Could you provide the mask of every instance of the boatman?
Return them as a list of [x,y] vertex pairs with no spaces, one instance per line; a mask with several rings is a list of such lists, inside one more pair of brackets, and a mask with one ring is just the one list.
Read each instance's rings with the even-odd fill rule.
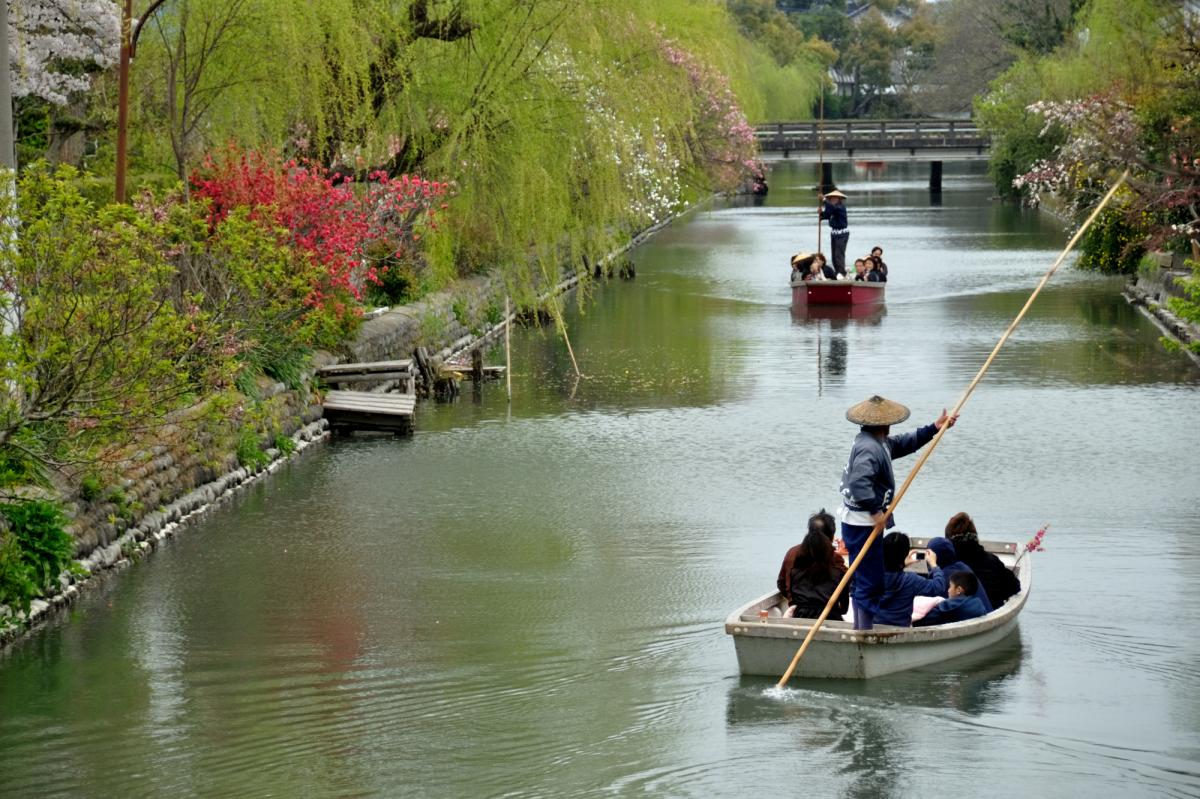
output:
[[[957,415],[949,417],[945,409],[936,421],[908,434],[889,436],[890,426],[905,421],[911,413],[907,407],[876,395],[851,407],[845,417],[862,428],[853,443],[840,485],[843,503],[838,512],[842,533],[851,562],[857,557],[876,523],[884,518],[884,512],[894,497],[895,487],[892,460],[911,454],[929,442],[943,426],[956,424]],[[883,547],[878,539],[871,547],[854,574],[851,595],[854,602],[854,629],[871,629],[885,585]],[[885,523],[886,529],[895,525],[890,516]]]
[[821,220],[829,220],[830,226],[830,242],[833,267],[839,277],[845,277],[846,273],[845,264],[845,253],[849,237],[849,233],[846,208],[844,202],[847,196],[837,189],[826,194],[819,195],[819,215]]

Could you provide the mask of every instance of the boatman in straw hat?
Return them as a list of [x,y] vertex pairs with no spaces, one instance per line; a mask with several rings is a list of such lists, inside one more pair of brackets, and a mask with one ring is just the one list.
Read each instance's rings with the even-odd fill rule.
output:
[[[892,460],[913,453],[929,442],[944,425],[954,426],[958,416],[949,416],[944,409],[937,420],[910,433],[890,437],[890,426],[905,421],[911,413],[907,407],[876,395],[851,407],[846,414],[847,420],[862,426],[853,443],[840,485],[843,503],[838,512],[843,536],[851,561],[858,555],[876,523],[883,519],[885,510],[894,498],[895,488]],[[878,540],[869,550],[853,577],[854,629],[871,629],[885,585],[883,549]],[[884,526],[890,528],[894,524],[890,516]]]
[[849,236],[847,210],[844,203],[846,195],[837,190],[819,196],[819,215],[821,220],[829,220],[830,226],[830,243],[833,267],[839,277],[846,277],[845,260],[845,254]]

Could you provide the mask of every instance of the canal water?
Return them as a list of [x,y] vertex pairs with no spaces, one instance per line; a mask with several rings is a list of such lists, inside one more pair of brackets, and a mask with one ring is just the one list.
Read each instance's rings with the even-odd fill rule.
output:
[[981,656],[868,682],[796,681],[783,697],[767,695],[772,680],[740,677],[722,619],[737,605],[771,589],[784,549],[798,541],[808,513],[837,503],[836,484],[855,429],[842,416],[848,406],[876,392],[908,403],[916,425],[952,405],[1066,237],[1052,218],[992,202],[988,182],[977,167],[948,167],[944,192],[931,197],[919,167],[834,173],[849,198],[852,255],[880,243],[891,271],[886,310],[864,318],[806,318],[789,312],[788,255],[815,245],[812,166],[776,164],[767,201],[715,205],[678,222],[634,253],[637,280],[600,286],[569,318],[583,379],[575,379],[562,341],[538,329],[514,337],[514,402],[509,410],[501,383],[451,404],[422,404],[414,437],[339,440],[310,451],[80,602],[67,617],[0,658],[0,795],[5,797],[710,796],[1194,796],[1200,794],[1200,567],[1199,372],[1186,358],[1162,350],[1156,329],[1120,297],[1118,281],[1065,269],[1044,293],[896,514],[901,530],[932,535],[958,510],[971,512],[986,537],[1026,541],[1042,523],[1051,524],[1018,634]]

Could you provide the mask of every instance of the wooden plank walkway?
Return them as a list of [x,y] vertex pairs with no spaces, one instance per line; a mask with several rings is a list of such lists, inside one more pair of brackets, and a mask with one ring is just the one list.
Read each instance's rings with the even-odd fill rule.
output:
[[414,372],[412,368],[413,364],[411,359],[363,363],[339,364],[323,367],[317,370],[317,376],[325,383],[332,386],[354,383],[394,381],[398,381],[407,393],[413,393]]
[[414,394],[380,393],[339,390],[330,390],[326,395],[323,405],[324,415],[332,428],[339,429],[361,429],[408,433],[412,430],[416,398]]

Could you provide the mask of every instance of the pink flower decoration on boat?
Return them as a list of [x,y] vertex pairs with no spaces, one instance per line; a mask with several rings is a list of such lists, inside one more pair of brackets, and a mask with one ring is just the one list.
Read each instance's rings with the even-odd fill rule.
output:
[[1024,548],[1023,552],[1040,552],[1045,551],[1044,547],[1042,543],[1049,525],[1043,525],[1043,527],[1036,532],[1033,538],[1028,541]]

